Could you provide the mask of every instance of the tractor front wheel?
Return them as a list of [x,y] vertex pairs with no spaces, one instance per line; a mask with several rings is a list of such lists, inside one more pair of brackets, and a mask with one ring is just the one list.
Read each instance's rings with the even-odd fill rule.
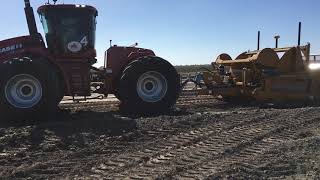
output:
[[167,111],[175,104],[180,92],[180,82],[179,77],[175,68],[167,61],[161,58],[157,57],[143,57],[129,64],[128,67],[124,71],[122,76],[120,80],[119,93],[121,97],[121,109],[126,112],[147,113],[163,112]]
[[46,60],[42,59],[32,60],[29,58],[13,59],[2,65],[2,68],[6,70],[1,73],[0,88],[0,121],[21,121],[39,119],[41,116],[53,111],[57,107],[59,95],[59,91],[57,91],[58,78],[55,71],[51,70],[49,64],[45,62]]

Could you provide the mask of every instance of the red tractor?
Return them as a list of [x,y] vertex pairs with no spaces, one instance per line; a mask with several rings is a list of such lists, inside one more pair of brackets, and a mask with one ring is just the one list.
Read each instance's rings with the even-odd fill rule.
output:
[[47,4],[39,7],[38,12],[44,29],[47,46],[37,28],[35,21],[34,13],[29,0],[24,0],[26,18],[30,35],[5,40],[0,42],[0,120],[17,119],[28,117],[34,117],[38,115],[53,112],[64,96],[91,96],[91,87],[90,70],[98,71],[98,78],[101,82],[101,88],[95,91],[105,95],[114,94],[121,102],[121,107],[128,112],[159,112],[166,111],[174,105],[178,97],[180,88],[179,76],[176,70],[168,61],[156,56],[152,50],[134,47],[111,46],[106,52],[104,69],[100,70],[92,66],[96,61],[95,38],[97,10],[93,6],[77,5],[65,5]]

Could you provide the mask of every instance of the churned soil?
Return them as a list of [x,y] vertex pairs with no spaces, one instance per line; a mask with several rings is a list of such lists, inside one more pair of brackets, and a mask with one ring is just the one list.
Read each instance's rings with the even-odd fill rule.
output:
[[284,106],[264,105],[250,103],[234,104],[219,101],[209,96],[183,96],[179,100],[174,110],[165,114],[149,115],[123,115],[118,110],[118,101],[112,101],[60,104],[60,111],[52,117],[46,117],[40,121],[31,120],[24,123],[16,124],[2,123],[0,127],[0,179],[124,179],[128,178],[139,179],[281,179],[320,179],[320,107],[309,105],[288,105]]

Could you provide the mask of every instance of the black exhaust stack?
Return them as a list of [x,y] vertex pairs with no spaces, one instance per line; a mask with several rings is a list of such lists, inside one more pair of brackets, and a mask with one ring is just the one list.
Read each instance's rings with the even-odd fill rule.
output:
[[278,48],[279,41],[280,37],[280,35],[276,35],[275,37],[274,35],[275,41],[275,48]]
[[35,37],[37,37],[38,36],[38,32],[35,19],[34,13],[33,9],[30,4],[30,0],[24,0],[25,5],[25,9],[24,7],[27,22],[30,36]]
[[298,35],[298,46],[302,45],[301,44],[301,28],[302,24],[303,23],[299,22],[299,26]]
[[257,50],[260,50],[260,31],[258,31],[258,39],[257,46]]

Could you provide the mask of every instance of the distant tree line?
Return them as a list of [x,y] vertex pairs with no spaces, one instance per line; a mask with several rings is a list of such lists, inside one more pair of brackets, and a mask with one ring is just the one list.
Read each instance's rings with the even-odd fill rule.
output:
[[212,66],[208,64],[205,65],[183,65],[175,66],[176,70],[177,68],[178,73],[183,74],[189,73],[193,73],[202,71],[204,70],[200,68],[205,68],[212,69]]

